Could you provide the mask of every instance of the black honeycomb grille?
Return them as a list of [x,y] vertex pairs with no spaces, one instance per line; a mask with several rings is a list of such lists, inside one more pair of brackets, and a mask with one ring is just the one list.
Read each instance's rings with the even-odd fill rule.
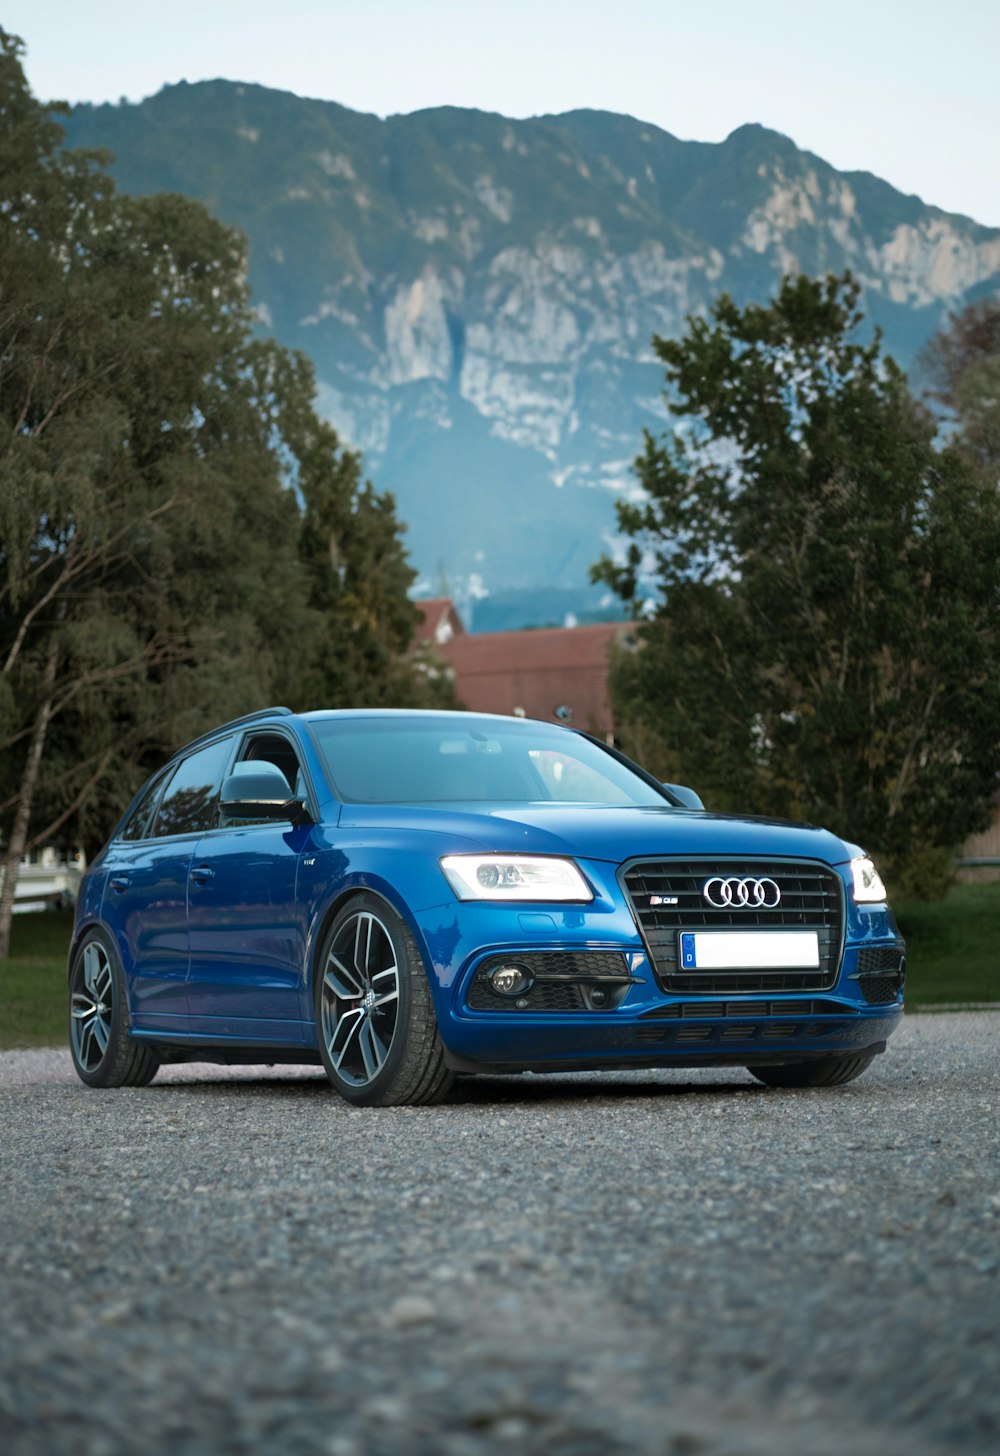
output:
[[493,955],[483,962],[477,974],[485,976],[498,965],[514,962],[525,967],[536,978],[556,977],[587,978],[628,978],[629,972],[624,956],[616,951],[574,951],[514,952],[508,955]]
[[[590,990],[599,986],[609,995],[601,1009],[609,1009],[618,1003],[631,983],[631,977],[624,956],[617,952],[583,951],[572,952],[554,951],[491,956],[479,967],[469,987],[466,1000],[470,1010],[541,1012],[568,1012],[592,1009],[587,998]],[[530,989],[518,997],[500,995],[491,986],[488,979],[490,973],[498,964],[515,963],[527,969],[534,979]]]
[[894,1003],[898,998],[903,987],[905,974],[904,951],[899,945],[864,947],[859,951],[857,980],[864,1000],[871,1005],[884,1005]]
[[[782,991],[829,990],[837,981],[842,953],[844,926],[843,888],[839,877],[827,867],[811,860],[701,859],[644,859],[624,866],[621,880],[646,944],[659,984],[666,991],[691,994],[764,993]],[[678,962],[678,932],[708,929],[774,930],[782,928],[817,931],[820,963],[818,969],[797,970],[764,968],[742,971],[682,971]],[[777,908],[741,909],[712,907],[702,894],[705,883],[714,876],[775,880],[782,894]]]
[[901,966],[902,952],[899,946],[895,945],[864,947],[858,952],[858,974],[866,974],[884,972],[898,972]]
[[575,1011],[584,1009],[580,989],[572,984],[558,983],[546,984],[537,982],[523,997],[515,998],[495,993],[486,981],[477,977],[470,987],[466,1003],[471,1009],[509,1012],[517,1010],[550,1011]]
[[898,974],[890,975],[867,975],[859,978],[859,985],[866,1004],[881,1005],[894,1003],[898,998],[902,983]]

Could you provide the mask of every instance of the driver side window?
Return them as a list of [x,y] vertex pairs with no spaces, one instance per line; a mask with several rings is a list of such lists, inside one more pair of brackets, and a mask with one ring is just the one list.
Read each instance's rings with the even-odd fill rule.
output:
[[229,737],[210,744],[181,761],[171,778],[163,795],[152,832],[155,838],[209,830],[213,824],[221,778],[231,752],[233,739]]

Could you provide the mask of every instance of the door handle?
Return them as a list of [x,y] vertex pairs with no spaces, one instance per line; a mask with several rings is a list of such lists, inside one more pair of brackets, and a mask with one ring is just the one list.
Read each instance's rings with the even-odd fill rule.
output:
[[214,876],[215,872],[210,866],[202,865],[193,868],[190,873],[190,878],[197,884],[207,884]]
[[129,884],[129,878],[127,874],[117,874],[110,877],[109,884],[112,891],[120,893],[127,889]]

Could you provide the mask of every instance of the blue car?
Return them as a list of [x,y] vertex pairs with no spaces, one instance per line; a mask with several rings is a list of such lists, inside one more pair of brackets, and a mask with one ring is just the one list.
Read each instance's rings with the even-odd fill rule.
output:
[[82,883],[69,961],[70,1041],[76,1072],[90,1086],[145,1085],[164,1062],[321,1063],[337,1092],[357,1105],[427,1104],[443,1097],[457,1074],[739,1065],[771,1087],[829,1087],[852,1081],[884,1049],[903,1012],[904,948],[877,871],[862,849],[814,826],[707,813],[692,790],[660,783],[613,748],[571,728],[524,719],[456,712],[334,711],[301,714],[276,707],[227,724],[187,745],[143,787]]

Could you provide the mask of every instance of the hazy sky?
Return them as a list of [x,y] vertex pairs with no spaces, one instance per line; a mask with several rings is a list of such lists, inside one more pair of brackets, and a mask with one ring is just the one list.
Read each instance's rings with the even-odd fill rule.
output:
[[586,107],[629,113],[685,138],[719,141],[741,123],[755,121],[779,130],[840,168],[869,170],[934,204],[1000,228],[1000,0],[607,0],[288,0],[263,5],[251,0],[175,0],[144,5],[130,0],[6,0],[1,24],[27,41],[27,75],[40,98],[97,101],[143,98],[171,82],[221,77],[262,83],[383,115],[451,103],[521,116]]

